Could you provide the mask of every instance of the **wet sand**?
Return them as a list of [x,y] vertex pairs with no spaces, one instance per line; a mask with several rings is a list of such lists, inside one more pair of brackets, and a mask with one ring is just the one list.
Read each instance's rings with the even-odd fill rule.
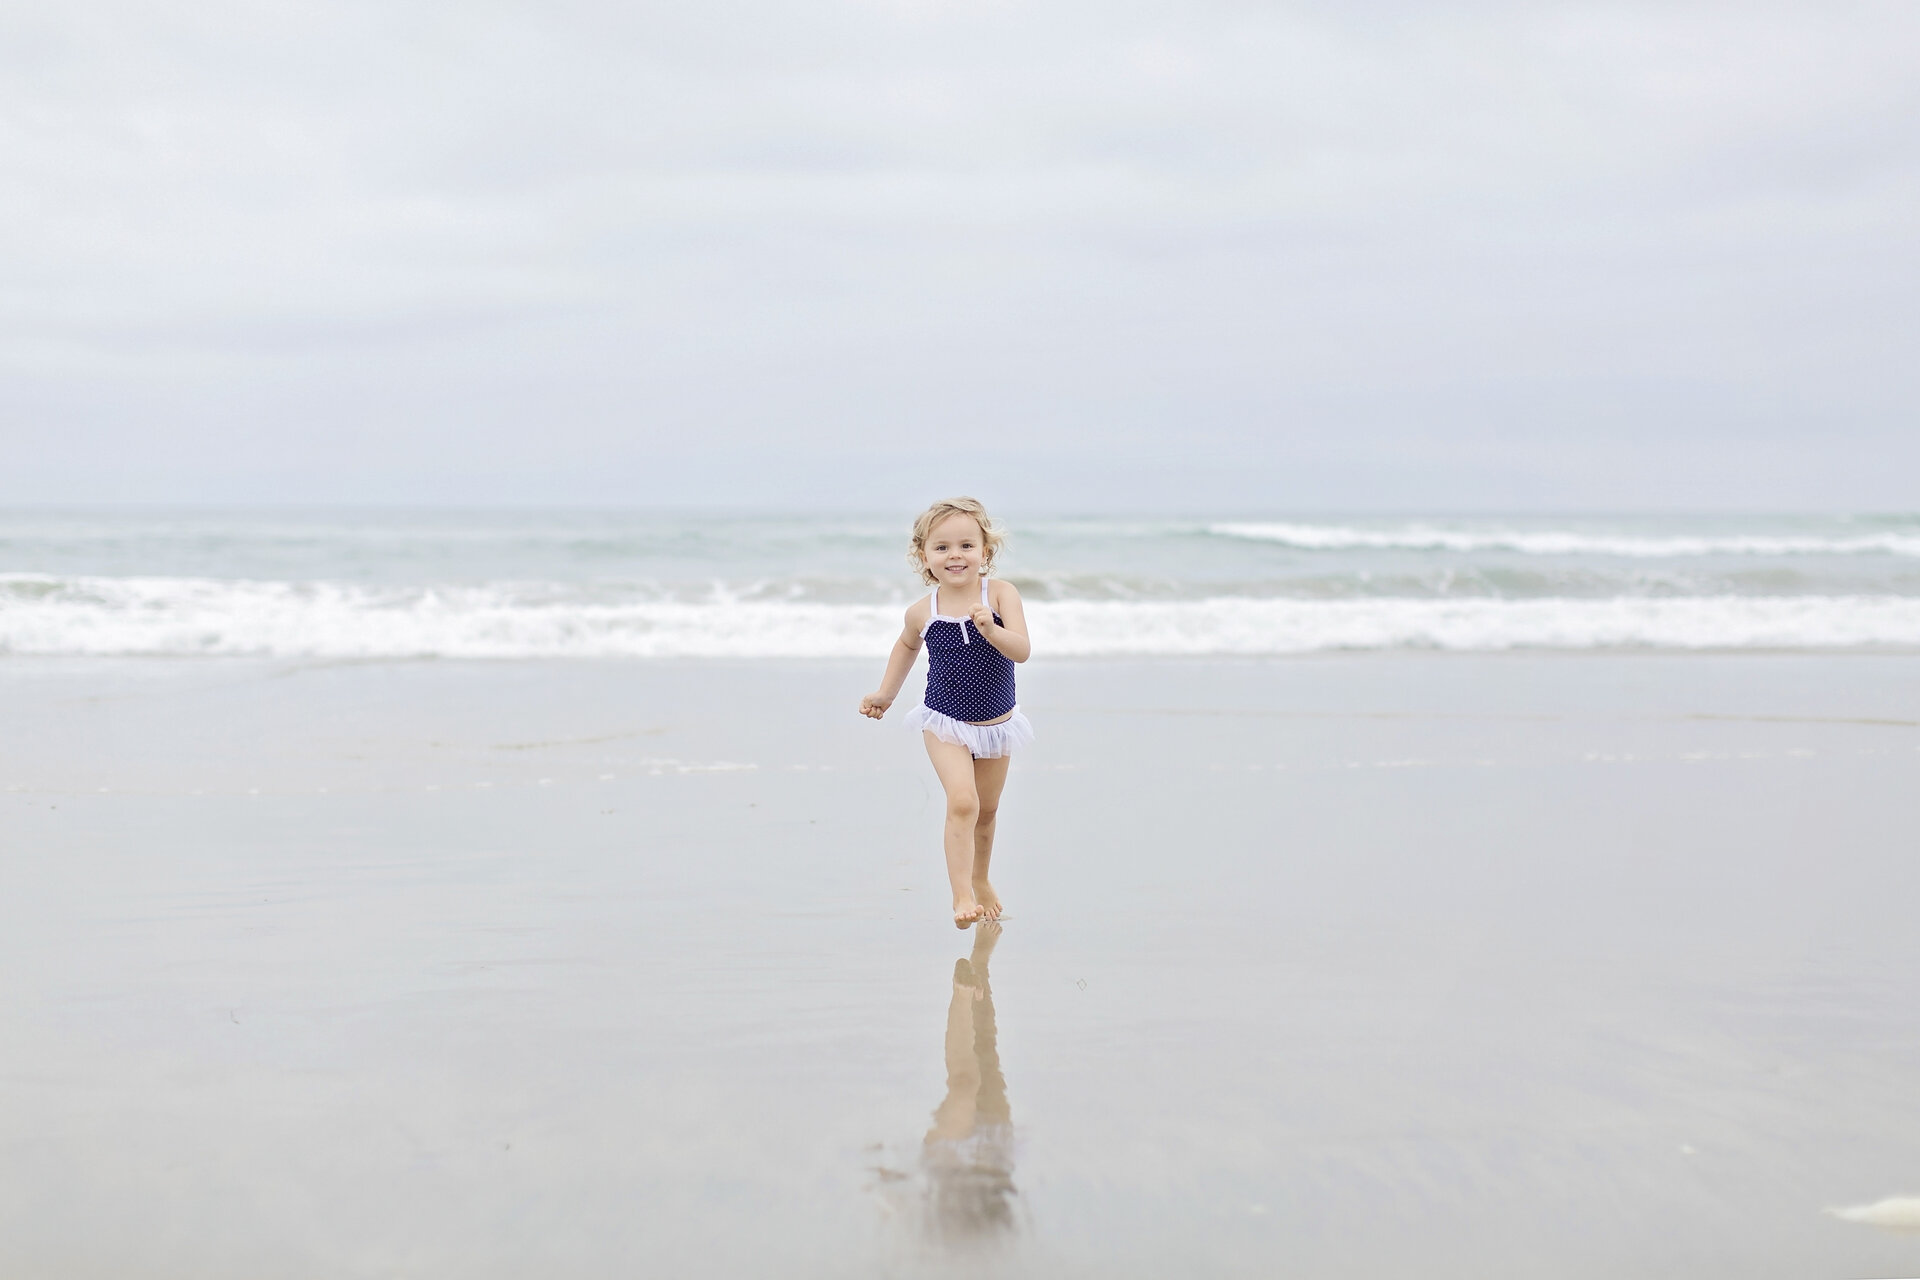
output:
[[902,726],[853,715],[878,663],[0,662],[0,1274],[45,1277],[893,1276],[914,1274],[1697,1277],[1920,1275],[1920,1235],[1829,1213],[1920,1194],[1920,1007],[1910,989],[1920,965],[1920,656],[1373,655],[1272,662],[1036,663],[1022,684],[1041,742],[1014,766],[995,871],[1010,914],[997,940],[946,924],[934,778]]

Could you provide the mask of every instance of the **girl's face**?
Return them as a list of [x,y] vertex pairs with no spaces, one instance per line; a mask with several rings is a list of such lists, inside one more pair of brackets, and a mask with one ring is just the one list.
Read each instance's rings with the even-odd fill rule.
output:
[[955,512],[936,524],[929,532],[923,550],[924,559],[929,569],[940,582],[966,584],[979,574],[985,555],[984,541],[978,522],[971,516]]

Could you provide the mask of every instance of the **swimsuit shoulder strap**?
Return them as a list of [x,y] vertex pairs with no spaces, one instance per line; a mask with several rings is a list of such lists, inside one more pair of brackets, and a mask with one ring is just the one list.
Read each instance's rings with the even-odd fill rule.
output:
[[936,583],[928,596],[929,614],[928,619],[921,629],[920,635],[924,639],[934,622],[938,620],[938,587]]

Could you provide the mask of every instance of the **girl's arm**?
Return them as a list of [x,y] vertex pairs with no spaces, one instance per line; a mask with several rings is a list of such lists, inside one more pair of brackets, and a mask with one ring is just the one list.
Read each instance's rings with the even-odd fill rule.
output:
[[[970,611],[973,621],[983,637],[1008,658],[1017,663],[1026,661],[1032,652],[1023,609],[1017,589],[1010,583],[995,579],[988,585],[994,608],[976,603]],[[1004,621],[995,625],[992,615],[996,611]]]
[[881,719],[900,691],[922,645],[920,630],[915,617],[916,610],[930,608],[928,601],[922,600],[907,609],[903,632],[896,640],[890,653],[880,688],[862,699],[859,710],[861,714],[877,720]]

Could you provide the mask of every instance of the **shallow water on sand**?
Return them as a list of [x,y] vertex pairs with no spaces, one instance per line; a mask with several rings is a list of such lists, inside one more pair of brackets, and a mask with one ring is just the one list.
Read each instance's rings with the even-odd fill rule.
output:
[[1900,1198],[1920,1195],[1920,1122],[1908,1104],[1920,1053],[1911,906],[1919,880],[1920,660],[1905,656],[1375,656],[1283,662],[1039,665],[1022,690],[1042,740],[1014,767],[996,879],[1011,908],[997,939],[944,924],[935,783],[906,733],[853,716],[867,664],[12,662],[0,666],[6,854],[0,877],[0,1272],[44,1276],[908,1275],[1896,1275],[1920,1272],[1920,1236],[1902,1233]]

